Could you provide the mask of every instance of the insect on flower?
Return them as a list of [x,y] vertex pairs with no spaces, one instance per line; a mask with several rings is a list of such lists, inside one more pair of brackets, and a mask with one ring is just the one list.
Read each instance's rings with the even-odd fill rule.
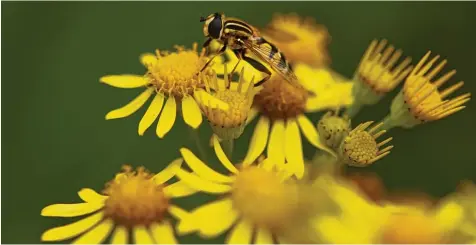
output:
[[[259,71],[268,75],[254,85],[259,86],[271,78],[271,72],[263,63],[271,67],[277,73],[285,78],[288,82],[297,87],[301,87],[296,76],[284,55],[277,47],[262,37],[256,28],[241,20],[233,18],[226,18],[224,14],[214,13],[205,18],[201,16],[200,21],[205,22],[203,28],[204,35],[208,38],[203,45],[205,48],[209,46],[211,41],[215,40],[223,45],[215,55],[204,65],[203,70],[212,62],[214,58],[222,54],[229,47],[239,60],[230,74],[233,74],[240,61],[244,60]],[[254,57],[255,55],[258,59],[248,56],[248,50]]]

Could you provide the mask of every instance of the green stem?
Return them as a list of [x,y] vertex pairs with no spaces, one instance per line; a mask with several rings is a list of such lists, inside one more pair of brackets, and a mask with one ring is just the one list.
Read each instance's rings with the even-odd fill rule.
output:
[[205,149],[203,148],[203,144],[201,143],[198,130],[196,130],[190,127],[188,127],[190,131],[190,133],[193,138],[198,149],[200,155],[200,159],[205,162],[207,162],[207,155]]
[[381,130],[385,130],[387,131],[395,126],[391,116],[389,115],[388,115],[380,122],[384,124],[378,129]]
[[355,99],[353,104],[348,107],[346,111],[346,114],[350,117],[348,118],[353,118],[354,116],[358,114],[362,107],[362,103],[360,103],[358,99]]
[[222,140],[221,144],[224,149],[225,153],[230,161],[232,161],[232,157],[234,145],[234,140],[232,139],[228,140]]

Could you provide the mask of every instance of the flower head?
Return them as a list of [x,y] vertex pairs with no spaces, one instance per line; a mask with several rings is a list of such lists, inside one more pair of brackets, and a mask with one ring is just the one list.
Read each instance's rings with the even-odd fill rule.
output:
[[340,145],[342,141],[349,133],[351,129],[351,123],[349,118],[345,114],[342,118],[338,116],[338,111],[334,112],[336,113],[328,112],[322,116],[320,120],[317,125],[317,129],[319,133],[320,140],[333,150],[337,150]]
[[199,105],[211,126],[215,134],[221,139],[227,140],[236,139],[242,134],[245,127],[245,123],[252,106],[253,100],[255,93],[253,89],[253,79],[247,86],[243,76],[244,72],[244,68],[242,69],[240,78],[238,84],[232,83],[229,79],[226,64],[225,67],[224,80],[213,79],[209,87],[214,90],[213,96],[229,105],[230,109],[228,110],[223,110],[220,108],[214,108],[213,105],[200,103],[200,99],[198,96]]
[[249,149],[244,161],[254,161],[267,147],[267,156],[277,163],[292,162],[295,168],[294,173],[298,178],[302,178],[304,173],[304,161],[302,149],[301,132],[313,146],[333,154],[335,153],[322,142],[317,131],[305,114],[307,112],[313,112],[325,109],[338,107],[352,103],[351,91],[352,83],[337,83],[325,69],[314,69],[302,64],[295,65],[295,72],[304,88],[298,88],[290,85],[278,76],[272,77],[272,81],[267,82],[255,97],[252,111],[248,122],[260,113],[260,118],[254,130]]
[[197,44],[194,44],[193,49],[188,50],[181,46],[176,46],[177,52],[162,52],[157,50],[155,54],[143,54],[141,57],[142,64],[148,69],[144,76],[134,75],[109,75],[101,77],[100,81],[109,85],[120,88],[131,88],[146,87],[146,90],[128,104],[118,109],[113,110],[106,115],[106,120],[126,117],[132,114],[142,107],[154,92],[155,96],[139,124],[138,132],[141,136],[150,127],[155,120],[159,117],[156,132],[161,139],[168,133],[173,126],[176,118],[177,106],[181,105],[183,117],[186,123],[193,128],[197,128],[202,123],[202,116],[199,108],[193,96],[199,96],[208,103],[225,110],[228,109],[228,105],[206,93],[204,89],[211,80],[217,77],[212,68],[208,68],[201,72],[200,71],[207,60],[204,54],[205,50],[197,54]]
[[439,92],[440,87],[450,79],[456,73],[455,69],[449,72],[434,81],[434,78],[443,68],[447,62],[445,59],[432,69],[432,67],[439,58],[439,56],[435,56],[434,58],[427,62],[431,52],[428,52],[419,62],[406,80],[402,89],[392,102],[390,114],[386,119],[386,128],[390,127],[399,126],[405,128],[411,128],[422,123],[438,120],[444,118],[465,108],[464,104],[470,100],[470,93],[466,93],[451,99],[448,96],[463,86],[464,82],[461,81]]
[[208,237],[214,237],[226,231],[235,224],[226,239],[228,243],[251,243],[253,230],[257,230],[256,242],[273,243],[273,232],[278,231],[291,220],[304,215],[306,207],[302,202],[306,200],[301,198],[296,184],[289,177],[291,176],[285,165],[277,165],[269,158],[265,159],[258,163],[248,163],[244,162],[238,166],[233,165],[223,152],[217,137],[214,137],[214,148],[217,156],[225,168],[230,172],[227,176],[211,169],[186,148],[181,149],[182,156],[193,173],[178,169],[177,175],[181,180],[189,183],[190,187],[207,193],[223,195],[220,199],[192,210],[186,218],[180,220],[177,228],[180,234],[198,231],[201,236]]
[[286,56],[289,61],[293,63],[302,63],[314,67],[326,67],[330,61],[327,49],[327,46],[330,42],[329,34],[325,26],[316,24],[315,20],[309,17],[307,18],[302,18],[295,14],[290,14],[284,15],[280,14],[276,14],[266,28],[262,30],[263,35],[272,43],[278,47]]
[[106,240],[112,231],[111,242],[124,244],[129,243],[129,230],[133,232],[132,236],[134,243],[158,243],[173,244],[177,243],[169,218],[170,214],[177,217],[184,216],[186,212],[171,203],[171,198],[186,196],[197,192],[180,182],[165,186],[165,182],[172,178],[182,163],[182,159],[177,159],[162,171],[154,176],[142,167],[135,171],[129,166],[125,166],[122,172],[117,174],[114,179],[107,183],[102,195],[91,189],[85,188],[77,193],[84,202],[75,204],[55,204],[45,207],[41,212],[41,216],[64,217],[75,217],[90,214],[91,215],[76,222],[48,230],[42,234],[41,241],[60,241],[77,237],[74,243],[98,244]]
[[339,212],[333,212],[321,213],[316,217],[314,226],[321,239],[314,243],[356,243],[367,244],[384,243],[398,244],[403,243],[407,244],[450,243],[466,243],[472,239],[462,240],[458,232],[464,227],[463,223],[465,219],[461,203],[456,199],[450,198],[440,202],[437,206],[431,208],[411,205],[397,205],[393,203],[383,203],[378,205],[368,199],[354,186],[346,181],[329,176],[323,177],[315,181],[314,185],[329,193],[328,197],[334,202],[326,202],[336,206]]
[[407,58],[397,65],[397,62],[402,54],[402,50],[397,50],[391,45],[387,47],[387,40],[384,40],[379,41],[373,40],[362,58],[354,76],[355,84],[353,88],[353,95],[355,98],[355,103],[350,106],[347,112],[352,118],[359,111],[362,106],[375,104],[387,93],[394,89],[409,73],[412,69],[412,66],[409,66],[412,58]]
[[389,154],[393,146],[388,146],[382,149],[381,147],[392,140],[391,137],[381,142],[377,143],[377,138],[381,136],[386,132],[385,130],[377,131],[382,125],[382,123],[376,125],[369,130],[365,130],[374,122],[371,121],[361,124],[351,131],[341,144],[339,153],[343,162],[351,166],[364,167],[369,165]]

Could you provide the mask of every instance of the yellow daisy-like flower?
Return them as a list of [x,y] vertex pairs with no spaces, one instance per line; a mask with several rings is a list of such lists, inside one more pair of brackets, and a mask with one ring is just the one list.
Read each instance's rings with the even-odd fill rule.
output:
[[301,132],[313,146],[335,154],[321,140],[315,127],[305,114],[331,108],[336,108],[349,105],[354,101],[351,94],[352,83],[336,83],[328,71],[321,69],[313,69],[305,65],[300,64],[295,67],[296,74],[304,88],[293,87],[278,76],[273,76],[269,82],[265,83],[259,93],[255,95],[253,108],[248,118],[248,122],[258,115],[260,117],[253,134],[248,152],[244,161],[249,162],[257,158],[267,148],[267,156],[277,163],[282,164],[286,161],[292,163],[295,168],[291,170],[300,179],[304,173],[304,163],[302,149]]
[[156,54],[143,54],[141,57],[141,62],[147,69],[146,74],[142,76],[138,75],[109,75],[101,77],[100,81],[109,85],[120,88],[131,88],[146,87],[146,90],[128,104],[120,108],[109,112],[106,116],[106,120],[126,117],[132,114],[142,107],[149,98],[155,93],[155,96],[139,124],[138,130],[139,136],[143,134],[159,116],[159,118],[156,130],[158,137],[163,138],[171,129],[174,125],[178,106],[180,105],[184,121],[193,128],[198,128],[202,121],[202,115],[194,97],[200,96],[202,101],[206,100],[208,104],[218,107],[224,110],[228,110],[228,105],[205,92],[206,84],[217,76],[212,69],[208,68],[201,72],[200,71],[207,61],[204,48],[201,53],[197,53],[197,44],[195,43],[192,50],[188,50],[180,46],[176,46],[177,52],[161,52],[157,49]]
[[258,164],[244,163],[237,167],[227,158],[216,137],[214,137],[214,148],[217,156],[225,168],[229,171],[231,175],[225,175],[212,170],[189,150],[184,147],[180,150],[184,159],[193,173],[182,170],[177,170],[177,177],[183,181],[188,183],[190,187],[207,193],[223,195],[219,200],[204,205],[193,210],[184,218],[180,219],[177,229],[179,233],[197,232],[204,237],[213,237],[223,233],[233,226],[226,239],[228,244],[248,244],[252,241],[253,233],[256,229],[255,243],[273,244],[274,240],[273,235],[292,220],[305,215],[306,209],[303,204],[305,200],[299,195],[298,186],[288,178],[292,175],[287,171],[284,165],[277,165],[268,158]]
[[402,89],[392,102],[390,113],[384,121],[386,128],[396,127],[411,128],[417,125],[424,123],[441,119],[453,114],[465,108],[464,104],[470,100],[471,93],[466,93],[451,99],[448,96],[463,86],[464,82],[461,81],[441,91],[438,90],[457,72],[454,70],[450,71],[436,80],[433,79],[443,68],[447,62],[445,59],[432,69],[432,67],[439,58],[439,55],[427,62],[432,52],[428,52],[419,62],[406,80]]
[[348,109],[347,113],[352,117],[359,111],[362,106],[367,105],[372,105],[378,102],[384,95],[392,90],[409,74],[413,67],[409,65],[412,59],[408,57],[397,65],[397,62],[402,54],[402,50],[397,50],[391,45],[387,47],[387,40],[384,40],[379,41],[373,40],[362,58],[354,77],[355,85],[353,88],[353,94],[355,98],[355,102]]
[[[340,212],[325,215],[321,213],[315,220],[315,228],[321,239],[315,242],[321,243],[346,244],[352,243],[369,244],[381,243],[400,244],[412,244],[451,243],[460,242],[466,243],[472,239],[466,236],[466,241],[462,241],[458,233],[466,219],[461,204],[456,200],[450,199],[442,201],[435,208],[424,208],[420,206],[398,205],[387,203],[383,205],[378,205],[368,199],[353,186],[343,181],[338,181],[333,177],[326,176],[315,182],[315,184],[328,192],[330,197],[339,208]],[[473,240],[476,235],[473,232]]]
[[321,140],[327,146],[335,151],[340,147],[341,143],[344,139],[351,131],[351,121],[346,114],[342,117],[338,116],[338,110],[334,112],[328,112],[322,116],[320,120],[317,125],[317,129]]
[[287,59],[292,63],[302,63],[314,67],[326,67],[330,62],[327,47],[330,42],[329,34],[325,26],[316,24],[315,20],[309,17],[303,18],[294,13],[285,15],[279,14],[274,14],[272,21],[262,31],[263,36],[269,41],[275,45],[285,54]]
[[[164,184],[173,177],[182,164],[183,159],[177,159],[157,175],[153,175],[141,167],[134,171],[129,166],[125,166],[123,172],[117,174],[114,179],[107,183],[102,195],[89,188],[85,188],[79,191],[78,195],[85,202],[73,204],[55,204],[45,207],[41,212],[41,216],[58,217],[76,217],[91,214],[87,217],[70,224],[50,229],[43,233],[41,237],[41,241],[61,241],[77,237],[72,243],[89,244],[100,244],[110,236],[110,242],[119,244],[136,243],[147,243],[176,244],[177,242],[174,234],[174,230],[170,223],[169,214],[179,218],[186,215],[186,211],[170,203],[171,198],[186,196],[197,192],[181,181],[167,186]],[[132,237],[128,233],[132,231]]]
[[393,144],[382,149],[380,148],[389,142],[394,138],[391,137],[378,143],[375,141],[387,131],[383,130],[377,131],[384,123],[380,123],[368,130],[365,130],[374,122],[370,121],[359,125],[347,135],[340,146],[339,155],[342,162],[350,166],[363,167],[368,166],[378,160],[389,154],[391,149],[393,148]]
[[227,140],[232,140],[240,137],[245,127],[245,123],[252,105],[254,96],[256,93],[253,84],[253,79],[247,84],[244,78],[244,68],[242,69],[238,83],[232,83],[228,78],[227,66],[225,64],[224,80],[214,78],[210,84],[210,88],[215,92],[207,91],[215,97],[228,104],[230,108],[229,110],[223,110],[219,108],[213,108],[213,106],[206,104],[200,102],[200,97],[196,97],[199,105],[211,126],[213,131],[220,139]]

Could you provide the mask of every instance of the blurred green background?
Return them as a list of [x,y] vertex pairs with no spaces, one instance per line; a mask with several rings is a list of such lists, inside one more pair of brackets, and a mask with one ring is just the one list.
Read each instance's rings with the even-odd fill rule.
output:
[[[40,210],[48,204],[80,201],[75,192],[84,186],[98,190],[119,171],[122,164],[143,165],[153,171],[158,171],[179,156],[178,149],[183,146],[196,150],[181,117],[164,140],[159,140],[151,128],[141,138],[137,133],[138,123],[146,108],[125,119],[106,121],[104,117],[106,113],[127,103],[141,91],[117,89],[99,83],[98,78],[104,75],[126,73],[141,74],[145,71],[138,60],[139,54],[157,49],[170,49],[176,44],[191,46],[193,42],[203,42],[202,26],[198,18],[217,11],[241,18],[261,28],[270,21],[273,13],[296,12],[303,16],[311,16],[328,28],[332,38],[330,49],[333,69],[347,76],[352,75],[364,51],[373,38],[385,38],[417,61],[429,49],[449,60],[448,70],[455,67],[458,71],[455,80],[466,80],[465,91],[476,91],[475,71],[476,35],[474,31],[476,6],[474,2],[271,2],[2,2],[2,196],[2,243],[39,243],[40,234],[46,229],[72,220],[40,217]],[[410,130],[395,129],[391,131],[395,148],[391,154],[369,168],[381,175],[389,189],[421,189],[433,195],[441,196],[453,190],[461,179],[476,179],[475,129],[476,123],[476,106],[473,100],[468,103],[469,108],[446,119]],[[388,96],[377,106],[365,108],[354,121],[380,120],[387,112],[393,94]],[[235,156],[240,157],[244,155],[252,130],[248,128],[246,134],[239,139]],[[180,200],[187,209],[193,207],[211,198],[203,196]],[[210,134],[209,126],[205,123],[199,131],[205,144]],[[196,243],[207,242],[190,235],[181,242]],[[312,155],[311,147],[306,147],[307,155]],[[320,115],[313,115],[315,121]]]

